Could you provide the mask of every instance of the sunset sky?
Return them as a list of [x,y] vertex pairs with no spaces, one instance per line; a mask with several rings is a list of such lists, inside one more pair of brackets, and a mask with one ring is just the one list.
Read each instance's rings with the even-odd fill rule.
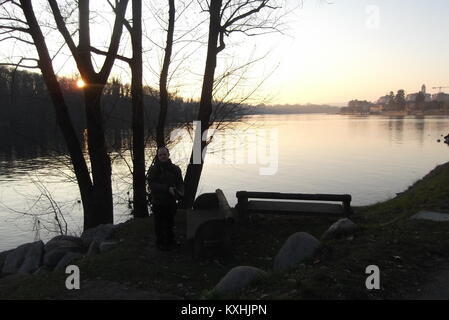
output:
[[[252,102],[264,101],[275,104],[316,103],[344,105],[351,99],[374,100],[392,90],[404,89],[408,93],[419,91],[422,84],[426,84],[429,93],[438,92],[431,88],[435,86],[449,86],[449,43],[446,38],[449,27],[449,0],[414,1],[402,0],[304,0],[303,5],[285,16],[283,27],[284,32],[246,38],[235,33],[227,42],[227,48],[221,53],[217,74],[227,67],[267,55],[264,59],[251,66],[245,77],[246,81],[240,90],[251,90],[260,85],[259,89]],[[173,89],[186,98],[198,98],[201,90],[201,78],[204,68],[205,44],[184,48],[182,43],[174,47],[175,51],[180,48],[186,50],[176,57],[188,57],[171,82]],[[157,87],[157,73],[160,69],[161,51],[150,42],[144,45],[145,78],[146,84]],[[99,11],[97,24],[92,27],[92,39],[96,45],[107,45],[107,34],[112,22],[101,19],[103,12]],[[62,75],[72,75],[77,72],[72,58],[62,54],[54,62],[56,70]],[[147,15],[144,20],[144,27],[154,42],[164,44],[165,34],[155,31],[159,26]],[[0,61],[6,57],[26,55],[28,51],[17,45],[1,43]],[[185,25],[197,23],[201,19],[206,19],[207,15],[194,8],[192,12],[183,16]],[[126,65],[118,63],[112,74],[129,82],[129,72]],[[47,38],[49,44],[54,46],[53,51],[62,43],[56,36]],[[288,6],[295,6],[300,0],[286,0]],[[129,38],[125,37],[123,42],[129,52]],[[93,7],[101,2],[92,2]],[[236,89],[236,96],[242,93]],[[166,13],[164,7],[160,14]]]
[[363,99],[374,100],[392,90],[404,89],[408,92],[417,92],[424,82],[431,93],[439,91],[430,89],[434,86],[449,86],[449,43],[446,39],[449,31],[449,1],[443,0],[417,1],[399,0],[332,0],[330,4],[317,1],[306,1],[302,9],[298,10],[296,23],[292,24],[289,33],[294,39],[284,39],[279,52],[283,52],[281,66],[269,83],[278,90],[278,101],[286,103],[344,103],[351,99]]

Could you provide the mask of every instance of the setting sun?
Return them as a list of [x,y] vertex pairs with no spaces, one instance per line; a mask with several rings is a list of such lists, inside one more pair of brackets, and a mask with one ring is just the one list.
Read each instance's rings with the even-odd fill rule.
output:
[[82,79],[78,79],[76,84],[78,88],[82,88],[85,87],[85,83]]

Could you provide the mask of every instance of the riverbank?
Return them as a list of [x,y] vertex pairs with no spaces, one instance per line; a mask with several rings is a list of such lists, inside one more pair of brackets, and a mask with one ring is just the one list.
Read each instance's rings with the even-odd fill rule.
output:
[[[336,219],[326,218],[271,216],[253,216],[247,224],[237,225],[232,235],[234,253],[233,258],[196,260],[192,259],[190,247],[181,235],[185,234],[185,215],[182,211],[177,215],[176,229],[181,245],[172,251],[165,252],[157,251],[154,244],[152,219],[134,220],[119,226],[116,236],[122,240],[116,248],[107,252],[77,261],[81,274],[81,290],[69,292],[65,287],[66,273],[54,272],[38,276],[22,275],[0,280],[0,299],[76,299],[141,298],[145,296],[154,299],[218,299],[222,298],[253,299],[395,299],[410,297],[411,293],[419,294],[433,275],[449,262],[449,224],[408,219],[420,209],[449,212],[449,162],[436,168],[411,187],[393,199],[370,206],[354,208],[355,213],[351,218],[360,228],[352,236],[322,241],[319,251],[311,258],[290,271],[283,273],[271,272],[274,257],[290,234],[302,231],[319,238]],[[230,296],[212,294],[211,290],[230,269],[242,265],[253,266],[269,272],[267,277],[252,284],[240,292]],[[380,270],[380,290],[367,290],[365,286],[366,276],[365,270],[368,265],[378,265]]]

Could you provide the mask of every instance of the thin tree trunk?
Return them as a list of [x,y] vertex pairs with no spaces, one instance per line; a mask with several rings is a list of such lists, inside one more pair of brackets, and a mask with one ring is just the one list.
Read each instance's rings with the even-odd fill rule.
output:
[[144,124],[142,78],[142,26],[141,22],[142,16],[142,0],[132,0],[133,24],[132,42],[133,54],[133,59],[131,64],[132,80],[131,86],[132,102],[133,152],[133,210],[134,217],[144,218],[149,216],[147,207],[146,198],[145,161],[145,157],[144,150],[145,146],[144,139]]
[[159,88],[160,96],[160,110],[157,127],[157,147],[159,148],[165,146],[165,137],[164,132],[167,112],[168,106],[168,92],[167,87],[168,73],[171,57],[173,45],[174,28],[175,18],[175,5],[174,0],[168,0],[169,4],[169,23],[167,32],[167,36],[164,59],[162,71],[161,71]]
[[[211,0],[210,7],[210,20],[207,55],[204,75],[202,89],[199,112],[197,117],[201,124],[201,130],[195,134],[201,134],[200,139],[194,139],[194,145],[192,151],[189,164],[185,176],[185,195],[181,206],[184,208],[191,208],[195,199],[203,167],[204,161],[202,156],[206,147],[206,143],[201,138],[208,129],[210,118],[212,111],[212,101],[214,78],[217,61],[217,55],[220,50],[217,45],[220,32],[220,22],[221,18],[220,13],[222,4],[222,0]],[[195,142],[201,141],[200,147],[201,155],[201,161],[197,164],[193,164],[194,152],[199,149]]]

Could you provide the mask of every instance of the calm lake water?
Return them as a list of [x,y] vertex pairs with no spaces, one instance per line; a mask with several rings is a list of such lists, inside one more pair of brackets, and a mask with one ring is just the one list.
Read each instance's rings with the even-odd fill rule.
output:
[[[222,188],[232,206],[236,203],[235,192],[239,190],[288,192],[293,193],[347,193],[352,195],[354,205],[366,205],[385,200],[394,196],[422,177],[437,165],[449,161],[449,146],[436,140],[449,133],[449,117],[411,117],[391,118],[379,116],[365,117],[315,114],[311,115],[260,115],[247,117],[244,122],[229,124],[225,130],[218,133],[209,147],[198,194]],[[68,234],[80,234],[82,224],[80,199],[77,185],[67,179],[72,176],[65,156],[31,157],[6,157],[0,154],[0,251],[40,238],[46,240],[57,234],[58,227],[54,219],[54,210],[47,198],[52,198],[67,220]],[[131,183],[128,166],[129,154],[125,152],[121,155],[113,154],[113,181],[116,223],[129,219],[128,193]],[[172,133],[181,141],[172,149],[172,159],[184,169],[186,160],[190,153],[190,136],[182,131]]]

